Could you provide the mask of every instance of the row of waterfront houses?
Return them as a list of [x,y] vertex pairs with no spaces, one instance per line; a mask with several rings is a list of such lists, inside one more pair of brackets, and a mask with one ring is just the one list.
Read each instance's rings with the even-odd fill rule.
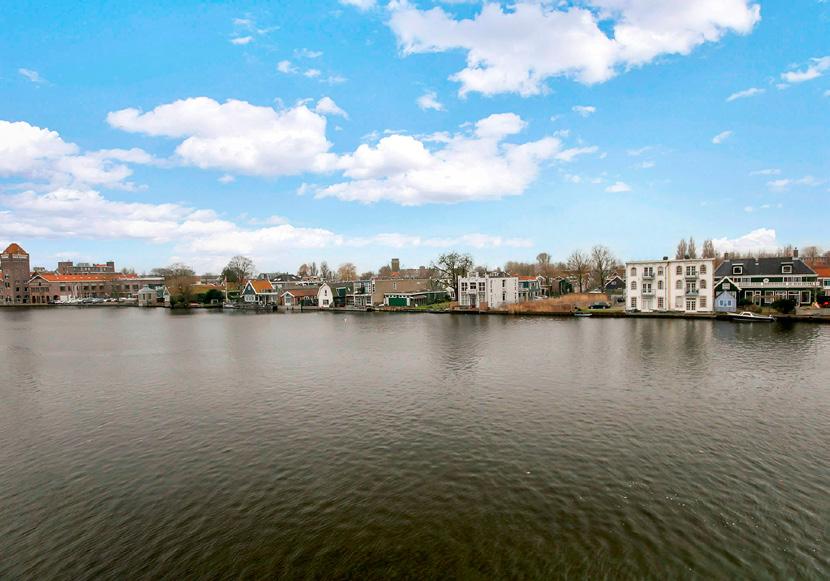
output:
[[731,258],[726,254],[722,260],[693,258],[634,261],[626,263],[625,296],[627,310],[645,312],[682,312],[689,313],[734,312],[743,305],[768,306],[780,299],[790,299],[800,306],[811,305],[821,296],[830,295],[830,267],[822,265],[810,266],[800,258],[796,249],[794,256],[750,258]]

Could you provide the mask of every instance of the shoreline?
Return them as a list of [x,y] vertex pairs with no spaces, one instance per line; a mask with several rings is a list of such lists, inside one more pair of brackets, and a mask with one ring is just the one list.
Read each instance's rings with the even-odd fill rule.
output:
[[[325,308],[310,307],[302,309],[278,309],[273,311],[254,309],[235,309],[231,312],[263,313],[268,312],[295,313],[326,312],[335,313],[366,314],[420,314],[498,316],[517,317],[568,318],[589,318],[576,316],[575,312],[512,312],[504,310],[461,310],[402,308],[376,308],[369,310],[346,308]],[[589,311],[591,317],[611,319],[668,319],[691,320],[732,321],[730,313],[704,313],[698,314],[663,312],[641,313],[632,313],[614,310]],[[140,307],[134,304],[114,304],[66,305],[48,304],[46,305],[1,305],[0,309],[28,309],[71,308],[86,309],[109,308],[165,309],[178,312],[207,310],[212,311],[223,310],[221,305],[210,305],[182,308],[175,308],[159,306]],[[830,324],[830,312],[826,315],[806,315],[802,314],[788,315],[775,315],[775,322],[798,322],[818,324]]]

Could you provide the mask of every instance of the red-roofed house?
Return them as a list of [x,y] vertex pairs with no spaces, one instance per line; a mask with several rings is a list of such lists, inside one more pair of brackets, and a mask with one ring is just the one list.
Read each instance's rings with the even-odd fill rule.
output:
[[307,287],[305,288],[295,288],[284,291],[280,296],[280,303],[287,308],[292,308],[306,306],[318,306],[318,287]]
[[110,273],[84,274],[37,273],[28,281],[32,304],[41,304],[69,302],[85,298],[122,298],[135,297],[143,286],[150,283],[159,284],[163,280],[157,277],[140,277],[134,274]]
[[826,296],[830,296],[830,266],[812,266],[813,270],[817,273],[819,290],[818,294]]
[[276,305],[278,301],[278,293],[270,281],[266,279],[253,279],[247,281],[241,294],[243,302],[252,305]]

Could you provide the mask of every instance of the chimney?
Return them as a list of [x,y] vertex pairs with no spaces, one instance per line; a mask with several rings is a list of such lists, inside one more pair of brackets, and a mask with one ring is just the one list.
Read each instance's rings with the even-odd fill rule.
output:
[[394,272],[399,272],[400,270],[400,260],[397,258],[392,258],[391,261],[391,270]]
[[799,251],[797,247],[793,249],[793,258],[799,258]]
[[668,256],[663,256],[662,260],[665,261],[669,260],[668,259]]
[[724,260],[729,260],[729,254],[728,252],[724,252],[723,257]]

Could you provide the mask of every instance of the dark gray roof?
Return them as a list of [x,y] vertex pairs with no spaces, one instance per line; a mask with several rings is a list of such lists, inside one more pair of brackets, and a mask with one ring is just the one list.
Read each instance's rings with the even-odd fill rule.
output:
[[782,266],[788,264],[792,265],[792,274],[801,275],[815,275],[816,273],[800,259],[788,257],[769,257],[763,258],[730,259],[725,261],[716,269],[715,277],[733,276],[733,266],[739,265],[743,266],[743,272],[740,276],[761,276],[766,275],[773,276],[782,274]]

